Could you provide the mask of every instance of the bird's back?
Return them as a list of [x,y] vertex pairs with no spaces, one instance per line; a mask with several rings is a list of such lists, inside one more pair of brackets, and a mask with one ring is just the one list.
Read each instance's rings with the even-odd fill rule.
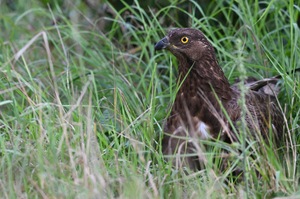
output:
[[[245,96],[245,100],[243,105],[239,100],[240,92],[236,88],[234,84],[234,87],[237,97],[232,99],[227,105],[226,110],[235,127],[239,133],[244,130],[250,133],[251,136],[254,136],[254,138],[259,138],[255,136],[261,136],[268,142],[269,139],[273,139],[277,142],[281,140],[284,123],[284,120],[282,112],[276,99],[276,96],[265,93],[263,90],[248,90]],[[244,116],[245,126],[245,128],[242,127],[243,118]],[[232,137],[237,138],[231,129]],[[242,113],[242,109],[244,109],[244,115]]]

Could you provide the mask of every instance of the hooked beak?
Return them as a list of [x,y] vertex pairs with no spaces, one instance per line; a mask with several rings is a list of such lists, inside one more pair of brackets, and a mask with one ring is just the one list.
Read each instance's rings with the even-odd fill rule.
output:
[[154,48],[156,49],[154,50],[161,50],[167,48],[169,45],[170,44],[168,39],[169,38],[165,37],[164,38],[160,40],[160,41],[156,43]]

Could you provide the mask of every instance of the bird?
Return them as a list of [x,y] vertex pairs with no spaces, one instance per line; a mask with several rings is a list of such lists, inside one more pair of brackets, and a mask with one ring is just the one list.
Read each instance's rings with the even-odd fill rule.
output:
[[[201,168],[201,157],[195,152],[200,149],[197,140],[219,140],[229,143],[238,142],[238,137],[242,132],[239,127],[243,118],[242,112],[243,108],[239,102],[242,91],[239,86],[239,81],[231,85],[225,75],[217,60],[215,51],[212,45],[206,37],[200,30],[192,28],[176,28],[169,31],[166,36],[156,43],[154,47],[155,51],[166,49],[176,57],[178,64],[178,69],[177,82],[180,87],[177,92],[169,114],[165,121],[163,129],[162,147],[162,153],[167,157],[174,155],[180,158],[173,158],[172,161],[175,166],[186,167],[193,170],[197,170]],[[278,81],[278,76],[263,80],[259,80],[249,77],[243,81],[244,88],[246,92],[244,97],[245,101],[246,112],[244,115],[244,119],[246,126],[244,130],[254,137],[258,135],[267,141],[272,138],[277,142],[282,139],[284,121],[284,117],[277,99],[278,89],[274,88]]]

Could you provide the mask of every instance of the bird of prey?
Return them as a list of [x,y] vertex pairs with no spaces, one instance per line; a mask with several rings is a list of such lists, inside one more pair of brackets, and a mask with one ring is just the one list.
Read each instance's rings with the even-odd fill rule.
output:
[[[178,28],[170,31],[165,37],[155,44],[155,50],[167,49],[177,58],[178,64],[178,74],[177,81],[180,86],[173,105],[164,126],[164,135],[162,141],[162,146],[163,154],[168,155],[187,155],[179,158],[179,164],[194,170],[199,169],[199,157],[185,154],[195,154],[197,146],[194,140],[221,140],[228,143],[237,142],[238,136],[241,132],[239,125],[242,119],[242,108],[239,102],[241,95],[241,90],[238,84],[230,85],[217,61],[214,49],[212,45],[201,31],[191,28]],[[276,77],[265,80],[258,80],[251,78],[244,80],[244,87],[248,88],[245,97],[245,106],[246,112],[244,118],[246,126],[245,132],[254,137],[258,135],[267,140],[273,138],[276,142],[282,138],[284,122],[283,115],[276,100],[277,89],[266,89],[268,85],[277,82]]]

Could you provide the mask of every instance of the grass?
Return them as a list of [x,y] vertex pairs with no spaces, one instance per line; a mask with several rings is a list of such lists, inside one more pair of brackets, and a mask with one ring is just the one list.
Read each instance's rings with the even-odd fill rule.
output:
[[[228,1],[220,1],[200,6],[194,0],[187,4],[175,0],[169,5],[162,5],[154,8],[142,7],[137,0],[132,4],[123,3],[122,9],[118,10],[111,6],[110,13],[99,17],[92,8],[79,1],[72,3],[52,3],[51,9],[42,1],[17,1],[12,4],[0,1],[0,139],[0,198],[205,198],[270,198],[276,196],[299,196],[299,145],[300,141],[299,118],[300,91],[299,75],[290,71],[300,67],[299,30],[299,7],[295,1],[246,2]],[[207,168],[197,172],[177,170],[164,161],[160,148],[163,120],[168,112],[168,108],[176,93],[176,60],[168,52],[154,52],[153,44],[163,37],[168,28],[184,25],[201,29],[214,45],[220,65],[231,82],[242,74],[238,68],[242,59],[245,75],[259,78],[282,74],[282,91],[278,99],[286,116],[286,137],[280,150],[276,150],[271,146],[263,145],[262,140],[251,141],[243,152],[243,156],[235,152],[241,144],[227,145],[220,143],[210,143],[212,149],[206,151]],[[222,174],[219,170],[219,162],[212,157],[220,153],[220,147],[226,147],[233,152],[232,165],[244,163],[244,168],[247,172],[247,181],[236,182],[230,169]],[[105,23],[109,31],[103,31],[101,23]],[[236,41],[243,41],[239,48],[235,45]]]

